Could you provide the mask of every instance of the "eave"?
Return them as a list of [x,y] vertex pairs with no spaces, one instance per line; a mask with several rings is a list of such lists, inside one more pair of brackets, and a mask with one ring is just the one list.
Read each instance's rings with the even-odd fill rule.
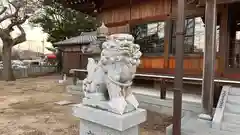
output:
[[[78,11],[89,14],[91,15],[101,11],[103,9],[111,8],[114,7],[123,5],[127,5],[140,3],[150,1],[148,0],[119,0],[115,1],[111,0],[44,0],[44,3],[48,5],[52,3],[52,2],[56,2],[61,3],[64,7],[69,8],[71,8]],[[195,4],[199,6],[205,6],[206,0],[187,0],[186,3],[189,4]],[[217,0],[217,4],[227,4],[231,3],[240,2],[240,0]]]

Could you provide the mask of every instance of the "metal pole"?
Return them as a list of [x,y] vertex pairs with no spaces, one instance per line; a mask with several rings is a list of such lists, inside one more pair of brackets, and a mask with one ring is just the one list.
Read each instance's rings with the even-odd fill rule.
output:
[[183,70],[184,51],[184,45],[185,27],[185,0],[178,0],[178,8],[177,12],[178,12],[176,24],[176,53],[175,58],[176,62],[175,73],[174,87],[175,87],[174,95],[173,110],[173,135],[181,135],[181,123],[182,105],[182,98],[183,80],[183,76],[184,68]]
[[216,38],[216,22],[217,18],[216,11],[216,0],[206,0],[205,19],[205,42],[204,61],[203,75],[202,90],[202,101],[203,113],[206,114],[207,114],[208,118],[203,118],[206,119],[211,119],[212,117],[213,100],[214,86],[214,80],[216,52],[216,46],[215,42]]

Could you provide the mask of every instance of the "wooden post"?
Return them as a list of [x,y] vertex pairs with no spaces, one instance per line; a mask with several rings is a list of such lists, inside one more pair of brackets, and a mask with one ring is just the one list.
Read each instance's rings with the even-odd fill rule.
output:
[[229,35],[228,26],[228,5],[226,4],[227,5],[222,5],[221,11],[220,30],[219,46],[220,56],[220,67],[219,72],[220,70],[221,76],[222,76],[225,70],[227,63],[227,55],[229,44],[228,39]]
[[[203,113],[210,117],[204,118],[205,119],[211,119],[212,117],[213,100],[214,84],[215,69],[216,51],[216,46],[215,42],[216,38],[216,22],[217,18],[216,9],[216,0],[206,0],[205,17],[205,42],[204,61],[203,75],[202,92],[202,101]],[[204,116],[206,115],[201,115]]]
[[161,79],[161,81],[160,85],[161,83],[160,88],[160,99],[166,99],[166,90],[167,86],[166,88],[166,83],[165,79]]
[[73,73],[73,84],[76,85],[77,85],[77,72],[75,70]]
[[164,68],[167,69],[169,68],[169,47],[171,43],[172,39],[172,19],[173,18],[169,17],[166,22],[165,28],[164,31],[164,36],[165,34],[164,41]]
[[174,85],[175,89],[174,93],[173,112],[173,135],[181,135],[181,124],[182,106],[182,98],[183,80],[183,71],[184,73],[183,66],[184,53],[184,49],[185,23],[185,0],[178,0],[177,8],[178,13],[177,17],[176,32],[176,54],[175,59],[176,57],[175,76]]

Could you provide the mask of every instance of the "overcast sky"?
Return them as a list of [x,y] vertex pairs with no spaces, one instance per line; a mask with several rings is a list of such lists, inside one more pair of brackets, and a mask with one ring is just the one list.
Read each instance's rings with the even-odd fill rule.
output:
[[[46,41],[47,39],[47,33],[45,33],[41,30],[43,29],[39,27],[32,27],[27,21],[23,26],[24,30],[26,31],[27,41],[21,44],[16,46],[16,48],[24,49],[24,50],[28,49],[40,52],[43,52],[43,47],[44,48],[46,47],[50,47],[52,46],[51,43],[50,43]],[[13,36],[17,35],[21,32],[17,31],[15,31],[17,32],[13,34]],[[46,49],[44,49],[45,54],[46,53],[48,53],[48,50]]]

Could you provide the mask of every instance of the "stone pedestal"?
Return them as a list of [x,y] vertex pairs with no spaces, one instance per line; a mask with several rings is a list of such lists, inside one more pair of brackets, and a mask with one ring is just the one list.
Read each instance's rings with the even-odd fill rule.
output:
[[141,134],[139,132],[138,125],[146,120],[146,110],[142,109],[138,109],[132,112],[127,113],[122,115],[115,114],[110,112],[82,105],[83,104],[78,104],[73,107],[73,115],[79,118],[80,118],[80,135],[137,135]]

